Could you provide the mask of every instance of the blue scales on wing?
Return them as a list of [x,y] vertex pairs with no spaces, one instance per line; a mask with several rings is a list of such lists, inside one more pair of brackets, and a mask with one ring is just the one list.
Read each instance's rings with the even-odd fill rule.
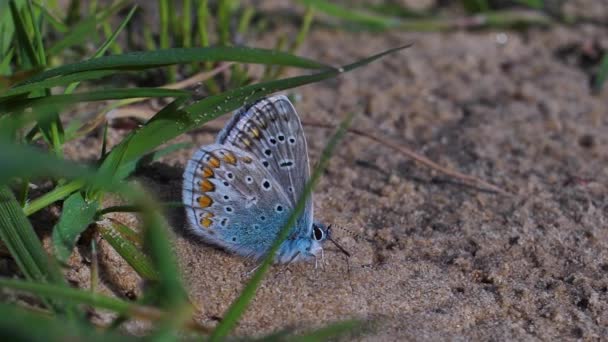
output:
[[264,255],[289,217],[292,208],[290,198],[268,169],[252,154],[230,145],[213,144],[200,148],[188,163],[184,174],[183,201],[186,205],[187,217],[193,232],[208,241],[241,255],[258,258]]
[[[306,141],[301,123],[295,109],[289,100],[283,94],[262,99],[252,105],[244,107],[235,113],[231,120],[219,134],[216,142],[228,146],[234,146],[253,155],[272,176],[287,195],[291,207],[295,208],[299,198],[304,191],[305,186],[310,177],[309,165]],[[312,229],[313,217],[312,194],[306,202],[305,211],[299,218],[290,237],[293,238],[311,235]]]

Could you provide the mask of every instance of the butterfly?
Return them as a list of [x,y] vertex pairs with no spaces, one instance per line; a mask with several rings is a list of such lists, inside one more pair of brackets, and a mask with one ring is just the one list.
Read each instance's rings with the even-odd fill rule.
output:
[[[265,256],[294,209],[310,177],[310,172],[306,141],[301,123],[295,108],[286,96],[277,95],[259,100],[236,111],[231,119],[219,133],[215,143],[201,147],[188,162],[183,177],[183,201],[191,231],[206,241],[240,255],[259,259]],[[313,220],[313,196],[309,196],[305,204],[305,209],[289,232],[289,236],[281,245],[275,257],[275,262],[286,263],[312,259],[323,253],[322,244],[326,239],[334,242],[330,236],[331,228]]]

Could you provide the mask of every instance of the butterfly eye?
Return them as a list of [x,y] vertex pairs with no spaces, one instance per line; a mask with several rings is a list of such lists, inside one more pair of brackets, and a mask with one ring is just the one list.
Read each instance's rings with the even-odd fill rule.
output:
[[315,240],[319,241],[323,239],[324,237],[324,233],[322,229],[315,225],[316,226],[313,226],[312,238]]

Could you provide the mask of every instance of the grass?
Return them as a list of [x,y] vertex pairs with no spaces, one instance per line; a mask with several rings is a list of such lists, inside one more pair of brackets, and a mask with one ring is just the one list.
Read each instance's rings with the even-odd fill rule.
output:
[[484,0],[461,0],[460,4],[469,15],[460,18],[446,17],[431,11],[415,11],[391,2],[359,7],[350,6],[326,0],[298,0],[296,1],[325,14],[331,20],[325,23],[342,28],[349,28],[359,30],[383,31],[390,30],[421,31],[450,31],[456,29],[503,28],[524,28],[532,26],[546,26],[552,23],[552,18],[542,11],[544,4],[542,0],[520,0],[516,2],[520,8],[500,8],[496,1]]
[[[0,279],[1,288],[35,295],[39,300],[36,310],[6,303],[0,306],[4,316],[0,321],[3,332],[29,339],[64,340],[68,338],[100,340],[110,338],[133,340],[117,329],[122,321],[132,318],[155,321],[149,339],[175,340],[184,331],[218,340],[229,336],[253,297],[272,259],[271,252],[215,330],[192,321],[193,308],[189,301],[171,247],[167,224],[161,214],[163,205],[128,178],[140,165],[187,146],[183,144],[162,146],[174,138],[238,107],[275,92],[339,76],[404,48],[393,49],[341,67],[333,67],[324,63],[297,56],[295,52],[306,39],[315,12],[310,7],[304,14],[302,26],[290,45],[281,50],[266,50],[234,45],[231,26],[236,17],[240,35],[248,33],[255,13],[252,8],[241,8],[238,1],[218,1],[212,6],[206,1],[185,1],[177,8],[167,1],[159,0],[160,21],[158,42],[145,25],[141,41],[151,49],[129,53],[129,43],[119,43],[139,9],[124,2],[118,2],[101,11],[94,2],[84,9],[74,0],[64,20],[58,15],[59,9],[33,2],[13,0],[1,4],[9,10],[0,14],[8,19],[0,24],[0,55],[2,79],[0,97],[0,236],[23,275],[23,279]],[[94,101],[120,104],[151,98],[167,98],[172,100],[141,127],[110,148],[106,144],[107,124],[97,162],[86,164],[65,160],[63,146],[87,126],[69,114],[72,106]],[[91,289],[87,290],[71,289],[61,272],[81,236],[88,230],[103,237],[147,283],[143,304],[106,297],[96,292],[98,275],[97,260],[92,261]],[[208,71],[225,62],[231,62],[229,82],[210,77],[204,84],[205,98],[196,101],[190,91],[166,87],[117,87],[114,79],[119,76],[137,79],[160,67],[169,82],[177,81],[185,71],[195,73]],[[29,219],[30,215],[60,203],[62,210],[52,232],[52,258],[48,257]],[[354,322],[343,322],[295,336],[283,331],[282,336],[308,340],[327,338],[352,329]],[[304,194],[308,197],[352,116],[348,116],[329,144]],[[86,318],[86,306],[118,314],[116,324],[96,328]],[[110,219],[106,215],[118,211],[139,213],[143,224],[136,229]],[[248,75],[247,64],[260,64],[266,67],[265,78],[257,82]],[[112,192],[126,201],[124,205],[104,207],[104,198]],[[50,180],[52,187],[36,197],[29,193],[31,186]],[[280,74],[288,67],[310,71],[299,76],[281,79]],[[288,233],[287,224],[273,245],[275,251]],[[7,317],[16,317],[35,324],[8,324]],[[119,23],[110,20],[122,9],[130,9]],[[96,247],[93,242],[90,255],[96,255]],[[217,37],[216,46],[211,47],[212,37]],[[292,221],[299,215],[297,210],[290,216]],[[302,210],[304,195],[297,208]]]

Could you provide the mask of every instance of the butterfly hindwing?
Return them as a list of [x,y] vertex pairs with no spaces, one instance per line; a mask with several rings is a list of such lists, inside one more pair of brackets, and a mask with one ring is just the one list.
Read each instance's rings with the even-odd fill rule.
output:
[[287,195],[272,175],[255,156],[232,146],[215,144],[201,147],[188,163],[184,174],[183,201],[186,206],[187,217],[194,233],[211,242],[242,255],[261,257],[270,246],[281,228],[287,220],[293,207]]
[[[310,176],[308,156],[306,140],[300,120],[295,109],[286,96],[278,95],[259,100],[259,101],[236,112],[231,120],[218,136],[217,143],[236,147],[252,154],[259,160],[262,166],[271,173],[287,195],[292,207],[295,207],[300,196],[304,192],[304,188]],[[311,195],[306,202],[305,213],[298,219],[297,228],[297,234],[309,235],[312,225],[313,211]]]

